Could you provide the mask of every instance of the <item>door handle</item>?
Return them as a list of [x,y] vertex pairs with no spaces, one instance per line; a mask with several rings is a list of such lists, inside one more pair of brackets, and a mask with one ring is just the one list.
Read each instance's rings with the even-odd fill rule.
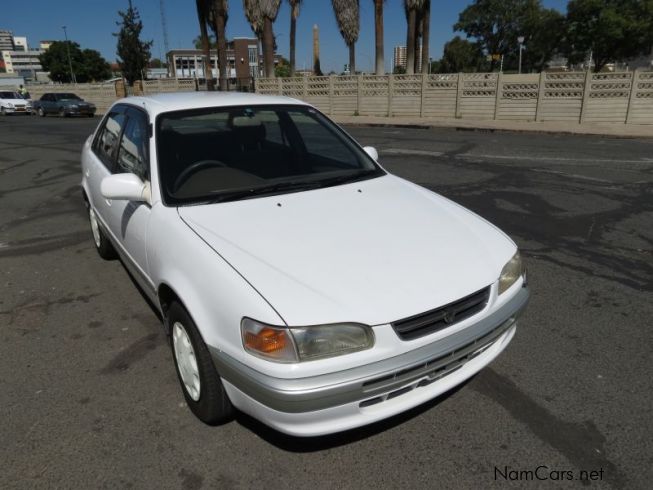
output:
[[107,205],[111,206],[112,205],[112,201],[113,200],[109,199],[104,200],[106,201]]
[[88,169],[86,169],[85,173],[86,177],[90,177],[90,170]]

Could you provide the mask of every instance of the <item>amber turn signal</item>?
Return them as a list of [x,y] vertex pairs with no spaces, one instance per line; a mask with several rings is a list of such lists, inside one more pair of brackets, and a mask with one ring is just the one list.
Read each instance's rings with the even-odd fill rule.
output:
[[245,332],[245,346],[250,349],[264,353],[271,353],[282,350],[285,348],[288,341],[286,332],[283,330],[277,330],[265,327],[257,333],[251,332]]

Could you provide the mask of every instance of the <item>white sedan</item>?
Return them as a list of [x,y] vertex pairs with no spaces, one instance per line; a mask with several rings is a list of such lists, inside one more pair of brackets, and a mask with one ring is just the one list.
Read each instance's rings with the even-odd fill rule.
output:
[[31,115],[32,111],[31,101],[25,99],[19,94],[17,92],[9,91],[0,91],[0,115],[4,116],[11,114],[24,114]]
[[183,394],[193,414],[210,425],[228,421],[236,408],[285,433],[302,436],[322,435],[365,425],[415,407],[464,382],[497,357],[515,335],[517,317],[528,301],[526,275],[516,246],[505,234],[477,215],[433,192],[388,173],[380,166],[375,148],[361,146],[314,107],[286,97],[200,92],[124,98],[113,105],[82,149],[82,184],[95,245],[103,259],[118,255],[163,316]]

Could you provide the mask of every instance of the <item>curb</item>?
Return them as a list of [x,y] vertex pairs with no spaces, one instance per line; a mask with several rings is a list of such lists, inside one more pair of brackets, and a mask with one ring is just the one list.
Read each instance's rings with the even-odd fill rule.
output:
[[343,125],[410,129],[449,129],[457,131],[489,132],[526,133],[562,135],[585,136],[594,136],[623,139],[649,139],[653,138],[653,134],[649,135],[623,134],[614,134],[606,132],[590,131],[577,131],[560,129],[560,130],[536,128],[508,128],[476,127],[449,125],[410,123],[360,122],[354,121],[340,122],[336,120],[337,123]]

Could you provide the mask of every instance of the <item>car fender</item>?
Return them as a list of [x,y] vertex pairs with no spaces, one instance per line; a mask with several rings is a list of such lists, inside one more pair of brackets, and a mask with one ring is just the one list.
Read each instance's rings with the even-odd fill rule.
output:
[[273,324],[284,324],[283,320],[270,304],[228,263],[181,220],[176,209],[158,204],[153,205],[148,230],[148,261],[151,279],[159,292],[163,285],[172,289],[192,317],[202,337],[207,345],[224,351],[238,359],[244,360],[247,355],[242,346],[240,323],[244,315]]

